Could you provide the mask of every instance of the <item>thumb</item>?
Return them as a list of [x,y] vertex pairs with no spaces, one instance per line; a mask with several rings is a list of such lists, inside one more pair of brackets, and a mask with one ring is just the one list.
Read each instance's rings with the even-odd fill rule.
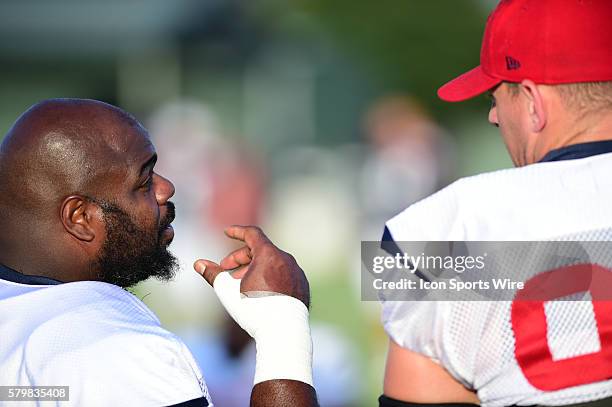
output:
[[193,266],[196,272],[202,276],[212,287],[214,282],[214,281],[218,274],[224,271],[219,265],[209,260],[200,259],[195,262]]

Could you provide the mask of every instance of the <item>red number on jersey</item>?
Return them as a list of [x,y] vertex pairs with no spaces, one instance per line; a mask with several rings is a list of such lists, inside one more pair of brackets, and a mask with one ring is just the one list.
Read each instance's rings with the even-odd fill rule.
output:
[[[511,313],[511,321],[515,339],[515,357],[527,380],[537,389],[550,391],[587,384],[612,378],[612,300],[612,270],[593,264],[580,264],[557,269],[539,274],[526,282],[524,289],[519,291],[512,304]],[[547,340],[547,324],[544,306],[545,302],[578,293],[588,291],[591,295],[601,348],[599,352],[592,353],[554,361]]]

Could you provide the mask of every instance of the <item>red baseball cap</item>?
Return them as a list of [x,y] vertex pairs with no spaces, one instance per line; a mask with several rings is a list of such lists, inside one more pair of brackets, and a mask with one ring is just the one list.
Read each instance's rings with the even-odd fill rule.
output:
[[481,65],[447,83],[438,90],[438,96],[445,101],[454,102],[461,101],[474,97],[491,89],[503,81],[518,82],[528,79],[540,84],[554,84],[605,81],[612,81],[612,0],[502,0],[489,17],[483,39],[480,58]]

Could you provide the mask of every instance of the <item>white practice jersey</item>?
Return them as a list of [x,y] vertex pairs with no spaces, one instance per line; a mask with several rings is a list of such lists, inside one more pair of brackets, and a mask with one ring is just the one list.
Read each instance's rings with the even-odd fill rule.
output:
[[0,279],[0,386],[69,386],[69,401],[43,402],[14,402],[0,401],[0,405],[25,407],[34,405],[92,407],[149,406],[154,407],[167,406],[202,398],[199,405],[212,405],[201,373],[189,350],[178,337],[162,328],[156,316],[135,296],[114,285],[90,281],[50,285],[30,285]]
[[[545,301],[546,317],[527,325],[529,332],[547,332],[525,346],[533,346],[532,351],[550,352],[552,359],[539,367],[517,362],[515,330],[522,330],[521,326],[513,326],[511,319],[511,302],[388,301],[383,303],[383,321],[385,329],[392,340],[403,347],[427,356],[443,366],[459,381],[469,388],[476,389],[483,406],[532,405],[563,405],[583,402],[612,396],[612,319],[603,315],[612,313],[611,302],[598,310],[591,301]],[[612,153],[573,160],[539,163],[520,168],[503,170],[462,179],[437,193],[413,205],[386,223],[393,241],[515,241],[554,240],[572,236],[577,240],[612,241]],[[539,324],[545,325],[538,331],[532,329]]]

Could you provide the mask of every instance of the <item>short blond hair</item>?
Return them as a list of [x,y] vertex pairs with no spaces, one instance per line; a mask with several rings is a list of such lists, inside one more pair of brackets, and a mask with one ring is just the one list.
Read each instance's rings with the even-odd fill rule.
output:
[[588,113],[590,112],[597,113],[612,109],[612,82],[587,82],[583,83],[562,84],[554,87],[559,93],[568,108],[581,113]]
[[[612,111],[612,81],[604,82],[591,82],[564,84],[559,84],[554,86],[564,102],[567,108],[581,114],[595,113],[599,113],[607,111]],[[506,82],[509,86],[509,90],[515,97],[519,92],[519,83]]]

